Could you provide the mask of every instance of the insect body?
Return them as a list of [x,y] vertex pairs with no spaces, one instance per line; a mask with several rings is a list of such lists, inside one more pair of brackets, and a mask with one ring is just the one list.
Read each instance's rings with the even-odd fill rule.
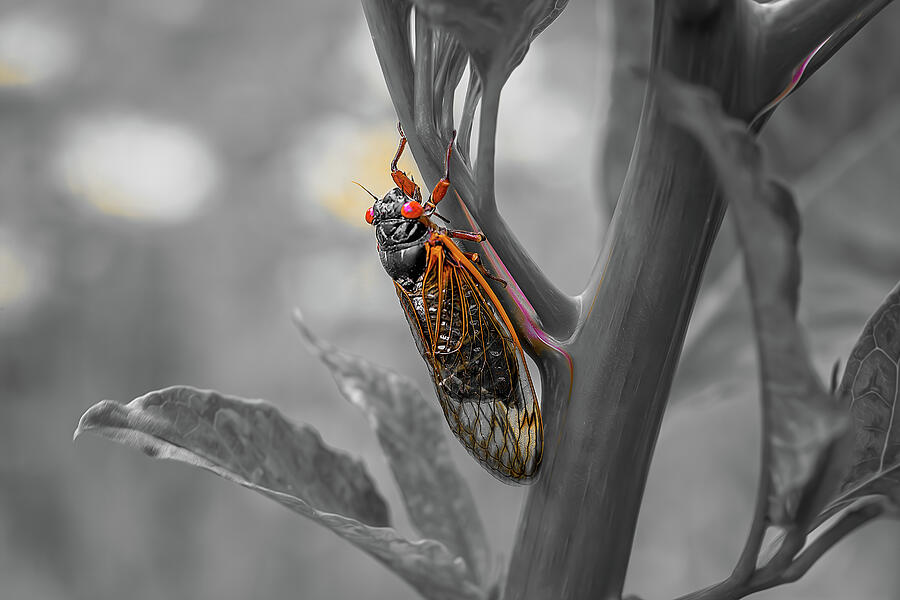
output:
[[464,252],[453,240],[484,241],[482,234],[451,230],[437,226],[430,218],[449,188],[449,165],[453,139],[448,146],[445,177],[438,182],[427,201],[423,203],[419,187],[395,166],[407,142],[400,129],[401,141],[391,166],[392,178],[397,185],[367,211],[366,220],[375,227],[380,260],[392,280],[418,348],[429,368],[440,405],[452,432],[483,467],[500,480],[510,483],[523,483],[534,477],[541,462],[543,433],[540,410],[522,349],[510,320],[487,281],[491,276],[480,263],[477,254]]

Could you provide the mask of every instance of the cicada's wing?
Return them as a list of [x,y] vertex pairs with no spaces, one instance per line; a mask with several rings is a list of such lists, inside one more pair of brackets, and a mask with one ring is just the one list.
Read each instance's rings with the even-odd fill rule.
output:
[[397,292],[419,350],[430,369],[439,401],[451,430],[480,464],[500,480],[509,483],[523,483],[534,477],[540,464],[542,453],[542,426],[540,410],[522,349],[503,310],[474,266],[458,253],[448,261],[440,244],[429,249],[429,268],[415,291],[411,293],[396,285]]

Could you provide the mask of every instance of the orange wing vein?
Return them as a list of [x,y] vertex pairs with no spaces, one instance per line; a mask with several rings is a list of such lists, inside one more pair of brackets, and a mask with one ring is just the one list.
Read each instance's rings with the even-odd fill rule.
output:
[[477,268],[446,235],[436,234],[427,247],[427,266],[425,274],[414,290],[410,292],[395,282],[395,287],[419,350],[430,370],[437,395],[450,429],[471,454],[495,477],[508,483],[523,483],[535,476],[542,458],[542,425],[540,409],[526,363],[523,350],[510,321],[499,301]]

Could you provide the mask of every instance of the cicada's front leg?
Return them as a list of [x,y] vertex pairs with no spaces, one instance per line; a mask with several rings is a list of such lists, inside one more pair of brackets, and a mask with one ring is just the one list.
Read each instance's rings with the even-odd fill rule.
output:
[[392,179],[395,183],[407,196],[421,202],[421,193],[418,185],[402,171],[398,169],[397,163],[403,152],[407,143],[407,139],[402,129],[402,125],[398,121],[398,130],[400,135],[400,139],[398,147],[390,166]]

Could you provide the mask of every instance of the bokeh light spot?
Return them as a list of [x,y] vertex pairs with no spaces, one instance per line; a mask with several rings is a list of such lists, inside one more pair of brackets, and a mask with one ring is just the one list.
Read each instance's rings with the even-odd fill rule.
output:
[[19,257],[14,253],[12,248],[5,246],[0,246],[0,306],[6,307],[26,297],[31,287],[29,275],[25,266]]
[[47,295],[49,285],[47,256],[38,245],[31,243],[29,239],[17,233],[11,228],[0,228],[0,333],[26,325],[28,317]]
[[553,68],[552,58],[543,46],[537,45],[530,49],[528,57],[512,75],[508,86],[504,88],[501,110],[502,117],[498,125],[498,143],[497,162],[518,163],[539,168],[552,161],[572,169],[572,157],[581,155],[572,151],[573,141],[585,137],[585,116],[589,111],[588,106],[580,106],[577,98],[547,83]]
[[58,166],[62,185],[72,196],[102,214],[136,220],[167,223],[184,221],[196,215],[210,195],[218,178],[217,163],[208,145],[195,134],[180,125],[154,120],[138,115],[109,115],[82,120],[72,127],[63,141]]
[[74,62],[75,45],[70,34],[60,25],[44,17],[34,14],[23,13],[11,15],[0,20],[0,87],[14,88],[43,85],[59,78]]
[[[399,140],[395,121],[382,120],[367,125],[354,118],[336,116],[308,131],[304,131],[295,154],[295,186],[300,214],[308,219],[311,205],[316,207],[319,214],[329,214],[347,223],[362,228],[370,227],[365,220],[365,213],[374,200],[352,181],[358,181],[379,197],[394,186],[389,167]],[[411,153],[407,150],[398,166],[421,183],[422,179],[412,159]]]

